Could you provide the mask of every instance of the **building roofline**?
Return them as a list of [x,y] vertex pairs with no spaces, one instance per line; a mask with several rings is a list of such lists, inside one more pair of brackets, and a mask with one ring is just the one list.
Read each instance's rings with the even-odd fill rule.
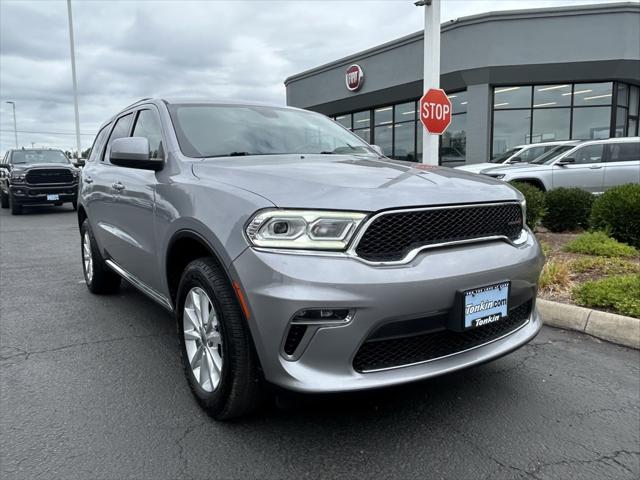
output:
[[[640,13],[640,3],[634,2],[621,2],[617,3],[577,5],[543,8],[496,11],[492,11],[463,17],[445,22],[441,26],[442,33],[459,28],[472,25],[506,20],[585,15],[608,13]],[[330,62],[287,77],[284,82],[285,86],[291,83],[340,66],[385,52],[423,39],[424,31],[418,31]]]

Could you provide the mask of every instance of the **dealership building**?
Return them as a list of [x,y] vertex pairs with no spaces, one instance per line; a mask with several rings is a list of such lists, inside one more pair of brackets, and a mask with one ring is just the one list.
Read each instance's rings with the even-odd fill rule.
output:
[[[565,139],[587,139],[638,135],[640,92],[640,3],[609,4],[492,12],[453,20],[441,26],[441,86],[448,94],[452,104],[452,123],[441,139],[440,162],[444,164],[477,163],[499,155],[515,145]],[[417,117],[417,103],[423,92],[423,32],[418,32],[292,76],[285,80],[288,105],[320,112],[331,117],[369,142],[380,146],[387,156],[405,160],[421,161],[422,126]]]

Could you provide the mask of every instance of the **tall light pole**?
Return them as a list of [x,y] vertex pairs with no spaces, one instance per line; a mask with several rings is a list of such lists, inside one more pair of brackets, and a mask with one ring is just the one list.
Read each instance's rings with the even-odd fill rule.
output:
[[81,141],[80,137],[79,114],[78,102],[77,83],[76,75],[75,54],[74,38],[72,14],[71,0],[67,0],[68,20],[69,30],[71,63],[74,99],[75,119],[76,141],[78,159],[81,155]]
[[[440,0],[422,0],[414,2],[416,6],[424,6],[425,13],[424,28],[424,61],[423,92],[425,92],[430,88],[439,88],[440,84],[440,38],[441,34],[440,25]],[[424,128],[422,132],[423,138],[423,143],[422,162],[427,164],[438,165],[439,161],[439,136],[428,133]]]
[[4,103],[10,104],[12,105],[13,115],[14,136],[15,140],[15,147],[17,150],[18,146],[17,125],[16,118],[15,101],[7,101]]

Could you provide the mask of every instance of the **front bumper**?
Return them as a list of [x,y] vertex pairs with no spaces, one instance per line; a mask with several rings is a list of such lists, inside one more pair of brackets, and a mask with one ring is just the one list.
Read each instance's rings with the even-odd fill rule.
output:
[[[43,185],[34,186],[27,184],[14,184],[10,185],[10,193],[14,202],[21,204],[51,204],[55,203],[76,201],[78,194],[78,183],[61,185],[59,184],[49,186]],[[47,195],[58,194],[59,200],[47,200]]]
[[[352,258],[274,253],[247,248],[232,264],[232,273],[240,282],[250,308],[249,324],[266,380],[287,389],[308,392],[332,392],[358,390],[399,384],[437,376],[497,358],[518,348],[533,338],[542,326],[535,304],[538,277],[543,263],[541,250],[530,233],[526,242],[518,248],[500,240],[428,251],[418,255],[410,264],[394,267],[378,267],[367,265]],[[360,373],[353,368],[353,360],[360,346],[376,328],[391,321],[431,316],[434,312],[450,311],[454,307],[456,291],[502,282],[506,279],[511,280],[510,303],[516,306],[530,300],[533,306],[529,318],[523,326],[504,337],[472,349],[426,362],[380,371]],[[304,350],[293,358],[284,354],[283,345],[292,317],[301,310],[310,308],[338,308],[354,310],[354,316],[348,324],[313,329],[312,338],[306,338]]]

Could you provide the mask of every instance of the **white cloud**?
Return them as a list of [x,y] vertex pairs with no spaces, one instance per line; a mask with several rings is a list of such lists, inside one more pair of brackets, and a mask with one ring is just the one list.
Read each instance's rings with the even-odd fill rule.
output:
[[[244,99],[278,103],[285,102],[284,78],[293,74],[422,29],[423,13],[410,0],[286,1],[85,1],[73,0],[81,126],[83,149],[89,146],[99,125],[119,109],[142,97],[157,95]],[[0,8],[0,152],[13,147],[13,122],[9,100],[16,101],[18,130],[74,133],[66,0],[30,1],[1,0]],[[517,1],[443,0],[441,21],[494,10],[556,6],[590,2],[586,0],[521,0]],[[75,136],[65,135],[19,133],[20,144],[74,149]]]

